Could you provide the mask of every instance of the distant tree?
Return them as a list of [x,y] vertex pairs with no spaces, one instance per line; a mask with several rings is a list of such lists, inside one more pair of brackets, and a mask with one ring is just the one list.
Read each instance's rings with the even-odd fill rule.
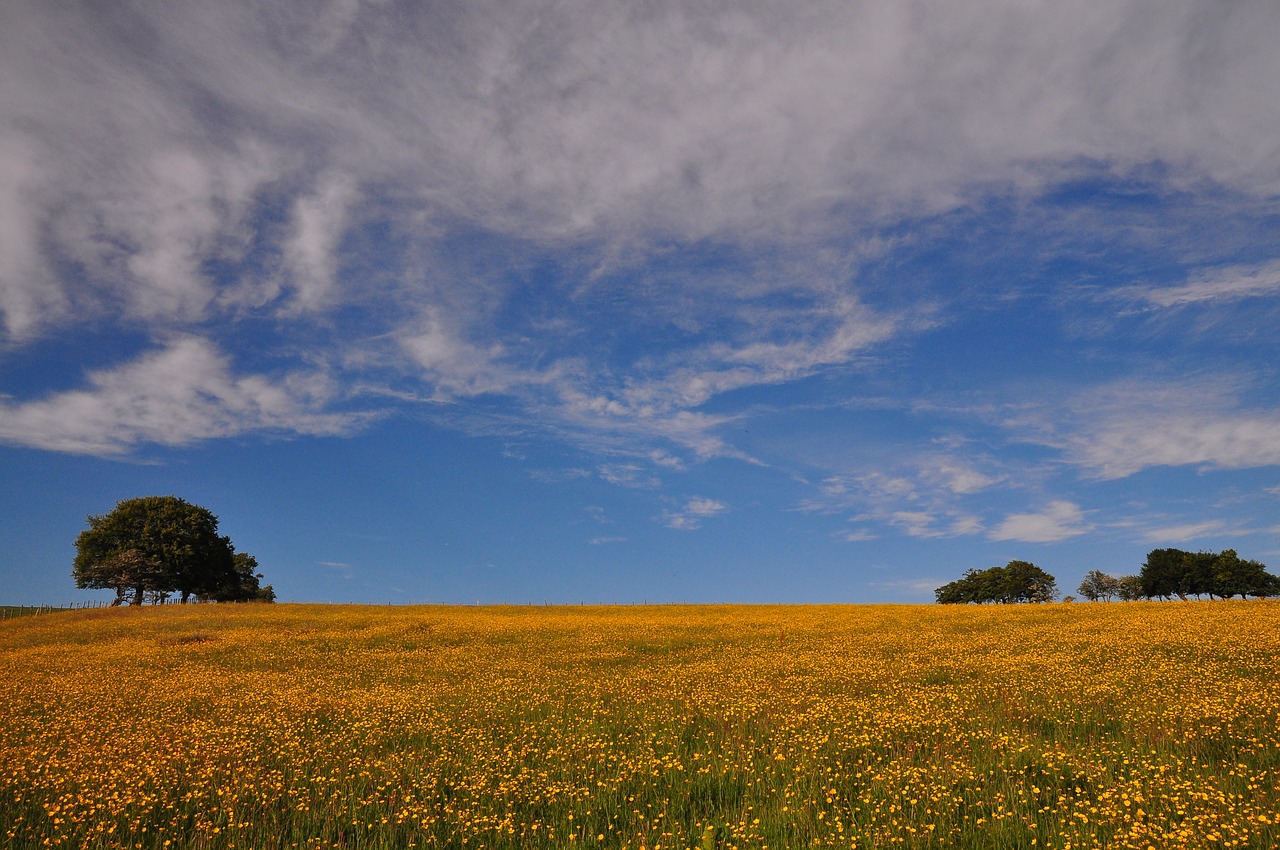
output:
[[1120,580],[1094,568],[1087,573],[1078,588],[1079,594],[1090,601],[1110,601],[1120,593]]
[[1117,594],[1122,601],[1136,601],[1144,598],[1144,591],[1142,582],[1140,576],[1136,575],[1127,575],[1116,578],[1117,586]]
[[1211,569],[1212,582],[1216,594],[1225,598],[1237,595],[1244,599],[1251,595],[1262,597],[1276,595],[1280,587],[1280,579],[1268,573],[1266,567],[1258,561],[1241,559],[1235,550],[1229,549],[1217,555],[1212,562]]
[[204,601],[231,602],[256,601],[275,602],[275,594],[271,585],[262,586],[260,583],[263,576],[258,570],[258,562],[252,554],[236,552],[232,556],[233,568],[222,583],[198,597]]
[[960,579],[950,582],[936,589],[935,594],[936,601],[940,604],[957,604],[983,601],[976,591],[980,571],[971,568],[965,571]]
[[1280,595],[1280,579],[1269,573],[1264,565],[1256,561],[1241,559],[1235,550],[1228,549],[1218,553],[1201,551],[1193,553],[1175,549],[1157,549],[1150,552],[1139,576],[1142,594],[1147,598],[1168,598],[1175,596],[1185,600],[1189,596],[1218,598]]
[[1013,560],[1005,568],[1005,584],[1006,598],[1001,601],[1016,602],[1043,603],[1052,601],[1059,595],[1056,579],[1039,567],[1029,562]]
[[1142,586],[1142,595],[1149,599],[1160,598],[1165,599],[1176,596],[1186,599],[1184,576],[1191,554],[1181,550],[1169,548],[1152,550],[1148,555],[1139,575]]
[[1013,560],[1004,567],[995,566],[984,570],[968,569],[961,578],[936,589],[935,598],[939,604],[986,603],[1049,602],[1057,597],[1058,590],[1055,578],[1030,562]]
[[208,510],[173,496],[161,496],[121,500],[109,514],[88,517],[89,527],[77,537],[73,573],[77,586],[83,588],[110,588],[116,591],[116,604],[121,604],[131,592],[131,604],[141,605],[146,594],[179,593],[184,604],[194,594],[209,591],[228,582],[235,569],[230,540],[217,534],[217,517]]
[[1207,594],[1211,599],[1219,595],[1214,578],[1215,570],[1215,563],[1219,557],[1217,553],[1202,551],[1198,552],[1182,552],[1181,572],[1178,584],[1178,595],[1184,599],[1190,594],[1199,598]]

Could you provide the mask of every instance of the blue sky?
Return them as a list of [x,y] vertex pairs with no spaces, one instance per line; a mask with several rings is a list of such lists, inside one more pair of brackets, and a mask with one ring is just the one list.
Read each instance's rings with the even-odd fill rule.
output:
[[92,515],[130,496],[176,494],[214,510],[238,548],[254,553],[283,600],[348,602],[922,602],[965,569],[1028,559],[1055,574],[1068,593],[1090,568],[1132,573],[1153,547],[1225,549],[1280,563],[1280,103],[1280,7],[1271,0],[1053,3],[1004,0],[757,3],[399,2],[60,4],[18,1],[0,11],[0,572],[3,602],[43,603],[88,598],[69,578],[74,538]]

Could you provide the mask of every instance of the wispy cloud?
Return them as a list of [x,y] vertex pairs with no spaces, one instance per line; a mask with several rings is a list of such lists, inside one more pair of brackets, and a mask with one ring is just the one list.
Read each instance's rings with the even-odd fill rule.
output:
[[293,434],[330,435],[351,433],[365,418],[359,415],[327,412],[335,387],[322,373],[293,373],[274,379],[258,375],[234,376],[229,359],[207,340],[184,336],[117,369],[90,373],[87,388],[58,393],[39,400],[0,404],[0,441],[69,453],[119,455],[148,444],[179,446],[210,438],[232,436],[254,430]]
[[1084,513],[1077,504],[1064,500],[1051,501],[1041,512],[1012,514],[1006,517],[989,535],[992,540],[1008,540],[1033,543],[1052,543],[1087,533],[1092,529],[1085,521]]
[[664,521],[668,527],[683,530],[694,530],[700,527],[703,520],[728,510],[728,506],[716,500],[702,497],[689,498],[681,510],[665,512]]
[[1179,543],[1201,538],[1207,535],[1221,532],[1224,528],[1224,523],[1219,520],[1212,520],[1202,522],[1185,524],[1151,529],[1144,532],[1143,537],[1148,543]]
[[1153,307],[1172,308],[1201,304],[1217,303],[1280,295],[1280,261],[1273,261],[1255,266],[1234,266],[1197,272],[1187,283],[1177,286],[1155,287],[1121,287],[1114,291],[1111,298],[1141,301]]
[[[940,16],[929,2],[811,2],[792,14],[761,3],[673,5],[478,0],[415,5],[177,2],[130,8],[17,0],[0,31],[0,354],[23,353],[66,332],[125,330],[161,344],[127,362],[83,361],[80,387],[0,402],[0,442],[106,457],[246,433],[344,434],[364,421],[343,406],[355,393],[386,410],[411,404],[460,427],[552,436],[584,450],[577,468],[617,486],[655,489],[711,459],[773,462],[742,437],[757,409],[746,399],[840,374],[889,397],[910,394],[893,372],[904,345],[951,320],[898,254],[954,210],[979,209],[993,197],[1028,206],[1080,174],[1122,184],[1136,168],[1158,165],[1160,187],[1270,202],[1280,191],[1274,92],[1280,82],[1276,3],[1242,2],[1225,14],[1209,0],[1186,2],[1157,15],[1137,0],[1008,4],[961,0]],[[1050,464],[1113,480],[1159,465],[1239,468],[1280,463],[1280,425],[1273,402],[1248,402],[1247,386],[1205,393],[1174,377],[1157,394],[1141,376],[1100,388],[1070,388],[1001,422],[1006,438],[1057,453]],[[1011,516],[980,501],[1025,489],[1026,472],[976,449],[921,441],[882,461],[827,457],[803,475],[822,481],[804,507],[858,518],[857,540],[892,529],[911,536],[1047,540],[1083,533],[1085,511],[1071,501]],[[1172,286],[1121,287],[1120,296],[1151,311],[1273,297],[1280,291],[1280,260],[1202,269]],[[663,520],[688,529],[728,509],[713,499],[690,499]],[[237,363],[285,363],[272,374],[252,374]],[[245,337],[270,350],[248,359]]]
[[601,465],[597,470],[600,477],[605,481],[616,486],[636,488],[654,488],[660,486],[661,480],[640,464],[632,463],[611,463]]
[[1177,382],[1168,379],[1124,380],[1076,391],[1064,399],[1047,399],[1036,411],[1020,410],[1004,419],[1004,427],[1018,439],[1046,445],[1062,452],[1065,460],[1104,480],[1121,479],[1153,467],[1195,466],[1212,469],[1260,468],[1280,464],[1280,411],[1252,405],[1244,399],[1254,378],[1224,375],[1189,377]]
[[1234,415],[1188,412],[1175,415],[1157,416],[1118,416],[1079,436],[1072,455],[1103,478],[1122,478],[1150,467],[1195,465],[1213,468],[1241,469],[1280,465],[1280,420],[1274,411],[1267,414],[1239,412]]

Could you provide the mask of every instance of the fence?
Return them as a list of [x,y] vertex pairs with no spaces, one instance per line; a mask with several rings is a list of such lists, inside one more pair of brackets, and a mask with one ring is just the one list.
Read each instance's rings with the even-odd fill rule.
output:
[[102,600],[89,600],[77,603],[71,603],[63,606],[45,605],[30,606],[22,605],[0,605],[0,620],[7,620],[12,618],[63,611],[91,609],[107,607],[112,603]]

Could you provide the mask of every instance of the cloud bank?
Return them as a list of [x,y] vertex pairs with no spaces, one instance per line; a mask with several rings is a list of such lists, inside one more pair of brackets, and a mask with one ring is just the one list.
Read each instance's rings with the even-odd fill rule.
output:
[[[916,281],[901,259],[951,216],[999,202],[1014,210],[1040,205],[1083,180],[1122,185],[1136,175],[1187,201],[1265,208],[1280,193],[1279,6],[1266,0],[1232,3],[1093,0],[1072,4],[1002,0],[689,4],[479,2],[63,4],[18,0],[3,12],[0,45],[0,351],[12,359],[80,328],[147,340],[84,361],[79,386],[27,389],[0,402],[0,441],[44,450],[107,455],[247,433],[343,434],[361,426],[352,398],[371,416],[401,403],[469,423],[492,416],[503,428],[537,430],[585,449],[603,479],[638,488],[711,457],[768,463],[731,434],[782,387],[880,367],[918,336],[953,320],[951,292]],[[1008,426],[1011,438],[1055,447],[1065,463],[1110,480],[1165,464],[1235,468],[1280,463],[1275,410],[1234,400],[1217,410],[1178,409],[1150,427],[1157,405],[1100,407],[1035,428]],[[987,525],[967,503],[1013,482],[1013,471],[963,451],[926,457],[918,450],[876,472],[825,468],[816,476],[864,493],[860,515],[920,537],[979,534]],[[1277,297],[1280,261],[1270,256],[1222,266],[1200,245],[1175,258],[1180,282],[1117,286],[1112,298],[1153,312]],[[1087,527],[1075,502],[1057,500],[1042,512],[1008,516],[989,533],[997,540],[1060,540]],[[713,500],[692,500],[669,517],[686,528],[715,513]],[[904,477],[908,488],[868,511],[864,494]],[[1130,243],[1160,238],[1134,226]]]

